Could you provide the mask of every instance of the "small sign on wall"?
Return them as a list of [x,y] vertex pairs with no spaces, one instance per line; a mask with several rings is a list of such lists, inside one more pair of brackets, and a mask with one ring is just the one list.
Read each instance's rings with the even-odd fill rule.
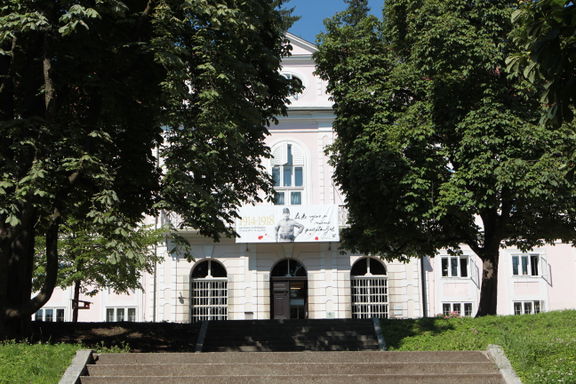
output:
[[271,243],[294,242],[339,242],[338,205],[303,205],[301,206],[244,206],[239,210],[240,218],[236,220],[237,243]]

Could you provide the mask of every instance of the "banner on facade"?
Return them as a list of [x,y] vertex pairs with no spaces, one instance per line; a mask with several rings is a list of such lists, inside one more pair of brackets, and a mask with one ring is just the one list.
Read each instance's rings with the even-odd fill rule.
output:
[[303,205],[301,206],[245,206],[239,209],[240,218],[236,220],[237,243],[316,242],[339,242],[338,205]]

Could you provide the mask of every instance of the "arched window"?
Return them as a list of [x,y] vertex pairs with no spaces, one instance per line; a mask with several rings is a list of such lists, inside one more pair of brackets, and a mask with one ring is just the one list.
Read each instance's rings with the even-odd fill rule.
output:
[[373,258],[366,257],[360,259],[353,264],[351,271],[352,318],[374,318],[372,317],[384,318],[388,318],[388,298],[386,269],[383,263],[378,260]]
[[228,304],[227,297],[227,273],[225,268],[220,262],[211,259],[207,259],[196,264],[191,273],[191,321],[194,322],[210,320],[227,320],[227,315]]
[[295,144],[287,143],[282,143],[274,148],[272,154],[272,175],[275,192],[274,204],[279,205],[300,205],[304,203],[305,182],[304,181],[305,174],[304,154],[301,148]]
[[[295,81],[300,87],[303,86],[303,82],[301,78],[293,74],[289,73],[282,73],[283,77],[289,80]],[[302,91],[296,92],[292,91],[294,92],[291,92],[290,97],[295,100],[298,100],[299,97],[302,93]]]
[[302,263],[296,260],[292,259],[284,259],[277,263],[273,268],[271,272],[271,277],[306,277],[307,273],[305,268]]

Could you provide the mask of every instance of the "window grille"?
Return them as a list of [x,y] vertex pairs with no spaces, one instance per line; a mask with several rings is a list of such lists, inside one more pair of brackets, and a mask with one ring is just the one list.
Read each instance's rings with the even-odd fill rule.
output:
[[380,261],[372,258],[366,257],[360,259],[352,266],[351,275],[352,318],[388,318],[388,298],[386,268]]
[[351,278],[352,294],[352,318],[371,318],[375,317],[384,318],[388,318],[388,303],[387,278],[376,276],[371,277],[361,276],[356,276]]
[[227,278],[201,278],[192,280],[192,322],[212,320],[226,320],[228,314]]

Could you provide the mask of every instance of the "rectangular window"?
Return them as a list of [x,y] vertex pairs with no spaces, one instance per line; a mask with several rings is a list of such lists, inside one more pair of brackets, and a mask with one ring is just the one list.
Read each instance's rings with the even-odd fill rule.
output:
[[128,308],[128,319],[126,319],[130,322],[135,322],[136,320],[136,309],[134,308]]
[[42,308],[35,313],[32,317],[33,321],[60,322],[65,322],[65,308]]
[[302,187],[303,185],[303,171],[302,167],[295,167],[295,183],[294,183],[296,187]]
[[112,308],[107,308],[106,311],[106,322],[113,322],[115,318],[114,315],[114,309]]
[[533,314],[540,313],[543,308],[543,302],[538,300],[530,300],[528,301],[516,301],[513,303],[514,313],[515,315],[528,314]]
[[122,308],[117,308],[116,317],[116,321],[117,321],[121,322],[125,320],[124,315],[124,309]]
[[455,313],[459,315],[461,314],[461,304],[459,303],[454,303],[453,306],[453,313]]
[[293,167],[285,166],[283,170],[283,186],[288,187],[292,186],[292,181]]
[[301,192],[291,192],[291,205],[301,205]]
[[523,255],[521,258],[522,266],[522,274],[524,275],[528,275],[528,257],[527,255]]
[[468,258],[466,257],[460,257],[460,276],[463,277],[468,277]]
[[272,170],[272,174],[273,184],[275,186],[280,186],[280,167],[278,166],[274,166]]
[[284,197],[284,193],[282,192],[276,192],[274,196],[274,204],[277,205],[284,205],[285,203]]
[[513,275],[518,275],[519,273],[519,256],[514,256],[512,257],[513,267]]
[[64,322],[64,309],[56,309],[56,321],[59,322]]
[[539,274],[538,269],[539,259],[538,255],[530,255],[531,273],[532,276],[538,276]]
[[451,260],[451,276],[458,276],[458,259],[453,257],[453,258],[449,259]]
[[512,271],[514,276],[539,276],[540,274],[539,270],[540,256],[537,254],[532,254],[528,255],[512,255]]
[[136,308],[132,307],[120,307],[116,308],[106,308],[106,322],[113,322],[136,321]]
[[441,258],[441,272],[443,277],[469,277],[469,270],[468,272],[469,264],[469,260],[468,256],[446,256]]
[[449,276],[448,271],[448,257],[447,259],[446,257],[441,259],[442,269],[442,276],[447,277],[445,276]]
[[[444,316],[457,316],[455,317],[461,316],[472,317],[472,303],[467,302],[461,303],[442,303],[442,312]],[[465,310],[462,312],[462,308]]]

